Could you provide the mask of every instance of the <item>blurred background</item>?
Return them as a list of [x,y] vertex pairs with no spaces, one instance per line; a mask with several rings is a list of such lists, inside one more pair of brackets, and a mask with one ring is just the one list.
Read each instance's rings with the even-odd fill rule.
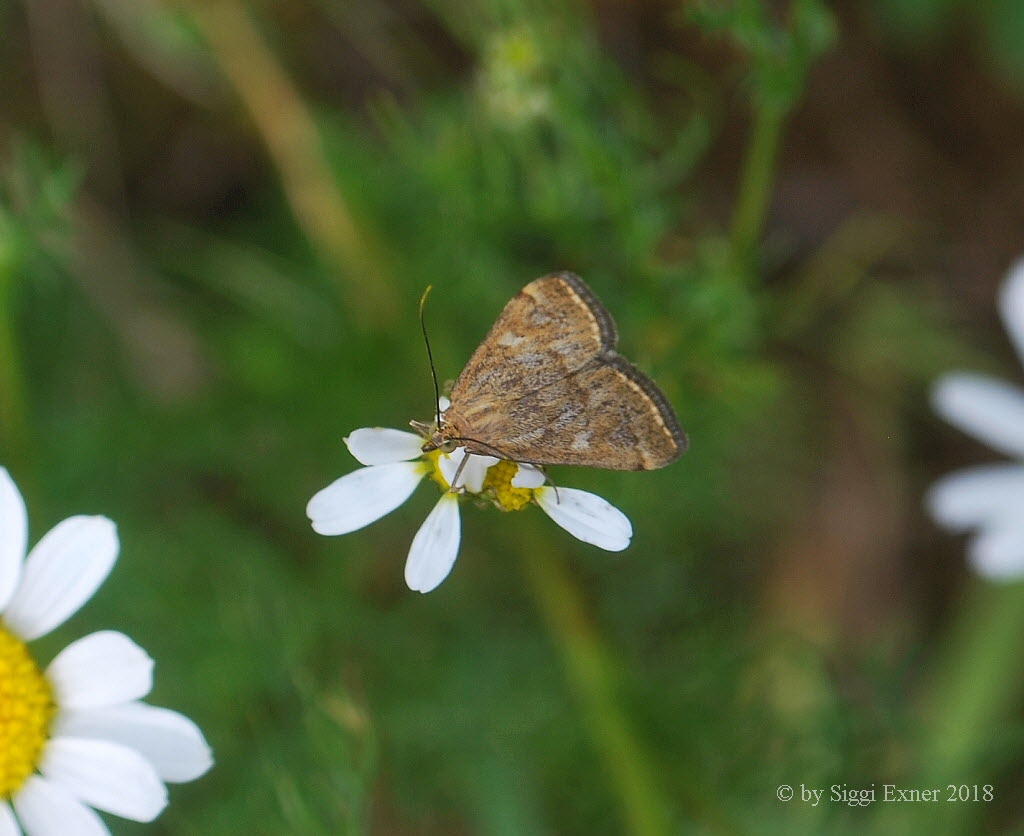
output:
[[[5,0],[0,12],[0,456],[27,497],[33,540],[70,513],[105,513],[119,524],[121,559],[94,601],[53,637],[53,650],[89,629],[127,632],[157,659],[154,703],[185,711],[207,734],[218,764],[203,780],[171,789],[171,805],[152,827],[110,820],[117,834],[463,834],[1024,833],[1024,590],[976,580],[963,563],[963,540],[940,531],[923,513],[922,494],[942,473],[997,456],[933,416],[927,394],[937,374],[960,367],[1022,378],[993,301],[1006,268],[1024,249],[1024,6],[1014,0],[907,0],[662,2],[222,0]],[[303,512],[310,495],[356,466],[341,440],[353,428],[430,419],[432,389],[415,311],[425,285],[435,286],[426,314],[440,378],[453,379],[504,304],[527,281],[558,268],[578,271],[617,316],[623,352],[659,381],[689,433],[692,450],[670,468],[645,474],[555,469],[555,482],[601,493],[634,521],[633,546],[613,555],[575,541],[534,507],[516,515],[464,506],[462,551],[448,581],[425,597],[407,590],[401,573],[411,538],[438,494],[427,484],[388,518],[340,539],[315,536]],[[993,785],[992,802],[851,805],[777,800],[777,787],[882,786]]]

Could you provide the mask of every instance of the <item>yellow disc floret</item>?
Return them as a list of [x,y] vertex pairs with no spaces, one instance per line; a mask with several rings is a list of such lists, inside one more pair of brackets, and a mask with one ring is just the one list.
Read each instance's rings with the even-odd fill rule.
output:
[[11,798],[35,769],[56,708],[50,686],[28,652],[24,643],[12,635],[0,625],[0,801]]
[[514,487],[511,483],[518,471],[518,466],[514,461],[501,460],[488,469],[483,485],[483,492],[493,495],[495,503],[501,510],[510,511],[519,511],[532,501],[533,494],[532,489]]

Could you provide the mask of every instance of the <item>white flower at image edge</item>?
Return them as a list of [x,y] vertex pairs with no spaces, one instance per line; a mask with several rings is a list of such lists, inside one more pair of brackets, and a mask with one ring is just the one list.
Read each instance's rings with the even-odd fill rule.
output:
[[[949,529],[957,531],[974,530],[968,546],[968,559],[978,573],[992,580],[1009,581],[1024,578],[1024,389],[977,373],[957,372],[942,377],[933,389],[933,404],[936,411],[952,424],[1016,461],[974,467],[959,471],[940,480],[929,491],[926,504],[934,518]],[[1024,262],[1023,258],[1013,266],[1000,291],[999,308],[1006,329],[1024,363]]]
[[205,773],[212,764],[211,752],[199,729],[183,715],[139,701],[151,690],[153,660],[123,633],[109,631],[94,632],[65,647],[43,671],[38,668],[25,644],[48,634],[76,612],[93,594],[113,567],[119,547],[114,523],[104,517],[74,516],[58,524],[27,554],[27,514],[22,498],[6,470],[0,467],[0,836],[109,836],[109,830],[93,808],[142,823],[156,818],[168,802],[165,782],[187,782]]
[[[412,540],[405,568],[405,579],[410,589],[425,593],[435,589],[448,575],[458,554],[461,532],[458,494],[448,490],[467,451],[458,447],[450,454],[422,453],[423,438],[412,433],[386,428],[364,428],[353,431],[344,441],[352,455],[365,466],[342,477],[313,496],[306,509],[314,530],[323,535],[339,535],[356,531],[399,507],[427,475],[442,489],[442,495]],[[458,478],[458,489],[465,494],[486,496],[504,510],[520,510],[532,501],[559,525],[580,540],[609,551],[621,551],[629,545],[633,530],[627,516],[600,497],[578,489],[544,486],[544,476],[537,468],[471,453]]]

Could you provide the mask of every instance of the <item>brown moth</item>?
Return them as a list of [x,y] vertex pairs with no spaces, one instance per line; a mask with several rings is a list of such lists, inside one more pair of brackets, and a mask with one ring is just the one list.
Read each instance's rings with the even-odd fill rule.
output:
[[663,467],[678,458],[687,447],[687,439],[667,399],[652,381],[616,352],[617,333],[612,317],[586,284],[573,273],[560,271],[528,283],[506,306],[459,376],[450,394],[451,405],[436,427],[430,427],[422,451],[449,451],[463,445],[468,452],[539,465],[577,465],[619,470],[645,470]]

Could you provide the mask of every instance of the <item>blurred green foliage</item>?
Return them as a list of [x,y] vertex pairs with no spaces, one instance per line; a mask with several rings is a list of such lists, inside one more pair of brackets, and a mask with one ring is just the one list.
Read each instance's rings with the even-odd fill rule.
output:
[[[833,469],[864,449],[872,495],[897,495],[902,520],[918,521],[915,423],[924,422],[927,381],[956,362],[995,365],[947,329],[948,310],[920,276],[898,282],[909,226],[883,213],[854,213],[810,253],[765,240],[765,223],[786,128],[819,59],[842,34],[825,2],[698,2],[671,11],[666,48],[610,50],[597,5],[491,0],[481,3],[239,5],[210,4],[95,4],[95,41],[112,55],[110,104],[123,153],[116,188],[89,156],[99,146],[34,130],[5,158],[0,207],[0,456],[27,495],[34,538],[69,513],[105,513],[118,522],[123,555],[98,597],[53,642],[102,626],[126,630],[158,660],[153,702],[185,711],[208,733],[218,764],[203,780],[178,788],[156,826],[112,825],[117,833],[195,834],[478,833],[484,834],[994,832],[1022,812],[1009,781],[1020,771],[1019,676],[1012,672],[1018,591],[982,591],[960,619],[955,596],[942,612],[980,655],[948,656],[928,608],[874,589],[846,589],[815,516]],[[401,568],[413,533],[434,500],[425,486],[406,506],[361,532],[328,541],[310,532],[303,510],[312,493],[356,466],[340,439],[357,426],[399,426],[431,413],[430,380],[414,314],[424,286],[435,285],[427,315],[440,377],[453,379],[506,300],[526,281],[558,268],[578,271],[617,316],[624,352],[652,374],[676,406],[693,444],[683,461],[656,473],[555,472],[556,483],[592,489],[628,513],[636,533],[630,550],[612,556],[577,543],[534,509],[507,515],[466,507],[462,550],[450,579],[427,597],[406,591]],[[999,800],[944,818],[929,808],[780,803],[778,785],[920,786],[923,782],[996,784]],[[743,153],[731,210],[707,210],[702,174],[728,130],[724,114],[737,97],[744,102]],[[931,32],[956,4],[879,1],[872,7],[891,31]],[[993,57],[1010,67],[1012,4],[988,3]],[[725,83],[687,55],[680,43],[701,43],[729,67]],[[977,733],[952,752],[933,744],[965,717]],[[847,627],[843,605],[878,616],[865,640]],[[1001,641],[975,645],[989,618],[1002,627]],[[340,42],[349,50],[339,73],[323,51]],[[37,72],[59,89],[61,68],[39,65]],[[250,27],[262,53],[231,39]],[[933,683],[964,698],[944,707]],[[295,146],[273,140],[276,129],[296,131]]]
[[957,32],[958,28],[966,26],[971,35],[979,42],[980,51],[1005,82],[1019,93],[1024,91],[1024,57],[1019,47],[1024,34],[1024,6],[1015,0],[987,0],[983,2],[972,2],[968,0],[873,0],[877,17],[885,33],[895,41],[923,48]]

